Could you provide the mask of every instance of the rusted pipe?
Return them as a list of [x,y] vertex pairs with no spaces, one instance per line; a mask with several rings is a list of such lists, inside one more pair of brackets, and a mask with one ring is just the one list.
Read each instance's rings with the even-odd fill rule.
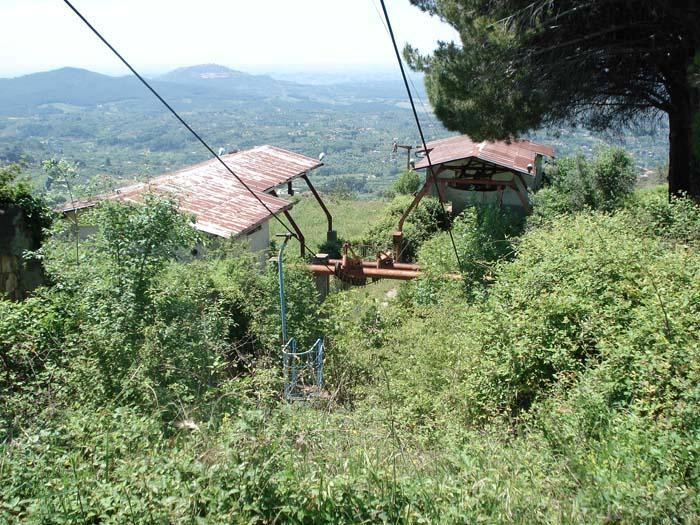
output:
[[[417,271],[381,268],[361,267],[347,272],[347,275],[353,277],[380,278],[402,280],[409,280],[414,279],[420,276],[421,272]],[[313,264],[306,267],[314,273],[320,274],[335,275],[335,269],[330,265],[323,265]],[[442,274],[443,278],[458,280],[462,279],[461,274],[455,273]]]
[[[347,273],[350,275],[360,277],[370,277],[385,278],[403,280],[410,280],[417,277],[421,274],[415,271],[405,270],[380,269],[376,268],[366,268],[362,267]],[[309,270],[314,273],[334,275],[335,273],[334,269],[331,267],[323,265],[308,265]]]
[[[389,267],[382,267],[385,269],[393,269],[413,271],[420,271],[420,266],[416,264],[408,263],[394,263]],[[366,260],[362,260],[362,266],[366,268],[377,268],[377,264],[376,261]],[[342,263],[342,259],[329,259],[329,264],[333,265],[337,263]]]

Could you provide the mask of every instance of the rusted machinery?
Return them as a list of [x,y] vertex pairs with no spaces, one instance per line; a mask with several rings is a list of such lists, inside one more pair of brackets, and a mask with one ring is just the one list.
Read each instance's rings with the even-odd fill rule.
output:
[[[335,276],[344,282],[354,285],[365,285],[368,279],[374,280],[381,279],[410,280],[419,277],[421,273],[420,266],[416,264],[395,262],[392,255],[384,252],[377,252],[374,260],[364,260],[356,254],[349,244],[345,242],[341,259],[332,259],[324,258],[316,259],[308,268],[317,275]],[[455,279],[461,278],[460,274],[446,274],[445,277]]]

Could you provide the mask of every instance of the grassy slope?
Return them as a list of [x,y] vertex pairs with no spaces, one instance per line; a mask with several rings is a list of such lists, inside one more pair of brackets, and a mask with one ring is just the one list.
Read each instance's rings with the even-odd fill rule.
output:
[[[379,217],[382,209],[386,207],[387,202],[376,200],[358,200],[344,199],[332,196],[324,196],[324,201],[333,217],[333,224],[339,239],[350,239],[359,235],[375,220]],[[318,204],[311,195],[304,195],[291,211],[292,216],[306,237],[306,244],[315,251],[326,241],[327,224],[325,215]],[[271,221],[270,234],[273,239],[276,234],[285,232],[284,228],[276,221]],[[296,250],[298,246],[297,241],[292,241],[290,247]]]
[[[695,523],[700,513],[697,458],[700,451],[698,408],[698,296],[700,211],[685,220],[681,210],[670,211],[654,189],[636,197],[654,201],[621,214],[567,217],[524,234],[517,259],[501,265],[489,294],[468,304],[452,294],[444,304],[422,304],[406,311],[407,296],[382,309],[369,294],[370,287],[332,296],[326,304],[327,382],[333,402],[314,406],[278,404],[279,366],[257,367],[211,392],[221,406],[212,418],[202,397],[182,413],[183,421],[162,421],[139,406],[67,407],[7,445],[0,445],[0,522],[204,523]],[[533,402],[533,412],[510,418],[527,395]],[[341,203],[349,215],[357,203]]]

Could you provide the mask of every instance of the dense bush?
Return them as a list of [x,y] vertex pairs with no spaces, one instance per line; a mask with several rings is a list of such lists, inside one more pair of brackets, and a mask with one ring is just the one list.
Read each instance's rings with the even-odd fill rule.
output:
[[[571,471],[570,480],[581,487],[569,493],[581,504],[622,522],[679,520],[698,515],[697,491],[700,483],[697,459],[700,448],[700,368],[700,257],[695,249],[666,242],[692,229],[698,209],[688,202],[666,205],[675,218],[673,231],[650,235],[637,221],[639,210],[623,211],[611,216],[574,215],[529,232],[517,243],[517,257],[511,262],[500,260],[487,293],[466,301],[455,294],[434,305],[418,305],[406,313],[405,304],[377,310],[362,318],[359,328],[340,337],[339,344],[352,349],[353,366],[373,378],[354,385],[350,396],[359,407],[393,406],[396,422],[408,432],[424,432],[440,441],[446,428],[484,430],[503,425],[526,442],[562,460]],[[456,226],[458,246],[464,240]]]
[[[202,406],[221,384],[250,365],[253,357],[268,356],[279,344],[279,308],[275,270],[261,272],[254,256],[241,249],[228,252],[226,258],[203,261],[178,262],[198,240],[188,218],[179,214],[173,203],[150,196],[143,207],[106,202],[82,221],[96,230],[91,236],[81,242],[76,262],[71,224],[58,224],[52,239],[41,252],[54,285],[51,290],[40,290],[35,297],[22,303],[0,302],[0,354],[5,372],[0,378],[4,393],[0,427],[10,435],[28,423],[49,404],[62,406],[78,401],[89,407],[117,401],[160,411],[167,420],[195,401]],[[304,345],[318,335],[312,329],[318,302],[309,274],[291,264],[287,272],[289,330]],[[31,396],[45,396],[43,403],[31,404]]]
[[[300,407],[269,413],[254,409],[242,410],[233,417],[225,417],[218,428],[192,422],[189,427],[165,433],[155,420],[127,407],[110,410],[99,410],[89,415],[79,411],[68,411],[66,420],[53,422],[32,440],[15,444],[4,456],[0,519],[38,523],[98,522],[103,523],[274,523],[307,524],[401,523],[536,522],[546,516],[583,522],[602,519],[601,513],[566,499],[566,466],[523,443],[510,444],[494,435],[473,436],[476,443],[458,454],[432,455],[413,462],[408,455],[420,457],[421,451],[410,435],[402,434],[400,443],[392,440],[387,423],[328,415]],[[446,450],[459,445],[448,439],[442,443]]]
[[24,166],[21,162],[9,164],[0,165],[0,206],[14,205],[22,209],[33,228],[33,233],[36,239],[41,239],[43,236],[43,230],[49,227],[52,221],[52,215],[43,199],[33,194],[31,185],[25,180],[21,179],[21,176]]
[[[468,208],[455,219],[451,230],[459,258],[459,264],[448,232],[441,232],[423,243],[418,253],[418,260],[423,270],[423,276],[412,284],[414,300],[418,303],[435,302],[440,297],[454,301],[454,294],[461,295],[460,291],[474,292],[477,285],[490,283],[493,278],[492,274],[497,262],[512,258],[515,253],[513,242],[522,231],[524,224],[524,218],[516,213],[493,206],[477,206]],[[461,274],[461,281],[444,277],[450,273]]]
[[[408,261],[415,260],[420,245],[436,233],[449,227],[451,221],[448,215],[444,213],[441,205],[438,199],[430,197],[425,197],[421,201],[406,219],[403,230],[404,238],[403,259]],[[399,195],[392,200],[381,218],[365,231],[360,238],[359,242],[373,247],[377,249],[391,251],[393,234],[397,229],[399,219],[414,199],[411,195]]]
[[419,190],[422,180],[421,175],[415,171],[405,171],[395,180],[392,188],[395,194],[400,195],[412,195]]
[[[409,320],[384,334],[384,338],[397,338],[387,346],[407,349],[413,362],[421,356],[434,361],[435,348],[442,348],[441,358],[434,365],[451,385],[442,398],[433,387],[443,381],[405,366],[403,352],[391,352],[403,374],[415,374],[413,385],[425,383],[431,385],[436,408],[445,406],[452,416],[459,412],[468,424],[496,414],[517,414],[550,392],[550,388],[560,380],[578,374],[604,359],[612,359],[618,350],[627,356],[647,356],[651,352],[670,358],[667,345],[675,346],[682,355],[694,350],[699,333],[697,273],[700,269],[697,254],[674,249],[669,250],[656,240],[646,238],[633,231],[627,213],[612,218],[577,216],[561,220],[557,225],[529,232],[518,244],[518,257],[512,262],[500,262],[493,278],[495,283],[481,299],[459,307],[449,300],[435,307],[425,308],[416,321]],[[625,374],[619,378],[629,383],[632,377]]]
[[536,220],[561,214],[581,211],[585,209],[609,211],[616,209],[625,202],[634,190],[636,179],[634,163],[631,157],[621,148],[610,147],[598,150],[593,160],[588,160],[581,154],[576,156],[559,159],[547,169],[545,180],[549,184],[534,196],[534,211]]
[[673,198],[669,201],[667,189],[662,186],[638,192],[629,208],[632,223],[637,230],[647,235],[679,243],[684,243],[697,246],[700,242],[700,207],[690,198]]

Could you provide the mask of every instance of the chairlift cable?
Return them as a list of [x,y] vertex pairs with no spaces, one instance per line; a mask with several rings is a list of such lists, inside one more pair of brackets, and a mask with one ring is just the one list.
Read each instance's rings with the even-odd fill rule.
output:
[[[423,111],[434,126],[439,128],[439,125],[432,112],[427,109],[427,104],[423,100],[418,91],[413,81],[409,75],[408,79],[419,102],[421,106]],[[390,34],[383,16],[378,7],[375,0],[371,0],[373,6],[386,32],[390,37]]]
[[417,97],[422,108],[424,113],[435,127],[439,128],[440,126],[434,116],[432,109],[428,111],[428,105],[424,102],[417,89],[413,81],[409,75],[408,79]]
[[[440,191],[438,185],[437,179],[432,172],[432,164],[420,121],[409,85],[399,50],[396,41],[384,0],[380,0],[381,5],[386,22],[386,26],[389,32],[392,42],[396,57],[411,106],[428,164],[427,172],[433,179],[440,204],[444,215],[447,215],[444,203],[440,197]],[[447,230],[449,235],[459,270],[462,271],[462,265],[452,232],[451,227]]]
[[296,233],[292,231],[288,225],[274,212],[263,201],[223,160],[209,145],[175,110],[151,85],[148,81],[143,78],[131,65],[84,16],[69,0],[64,0],[64,2],[112,52],[173,115],[205,148],[217,160],[221,163],[224,167],[290,234],[300,242],[304,247],[314,258],[318,255],[309,248],[307,244],[297,237]]

